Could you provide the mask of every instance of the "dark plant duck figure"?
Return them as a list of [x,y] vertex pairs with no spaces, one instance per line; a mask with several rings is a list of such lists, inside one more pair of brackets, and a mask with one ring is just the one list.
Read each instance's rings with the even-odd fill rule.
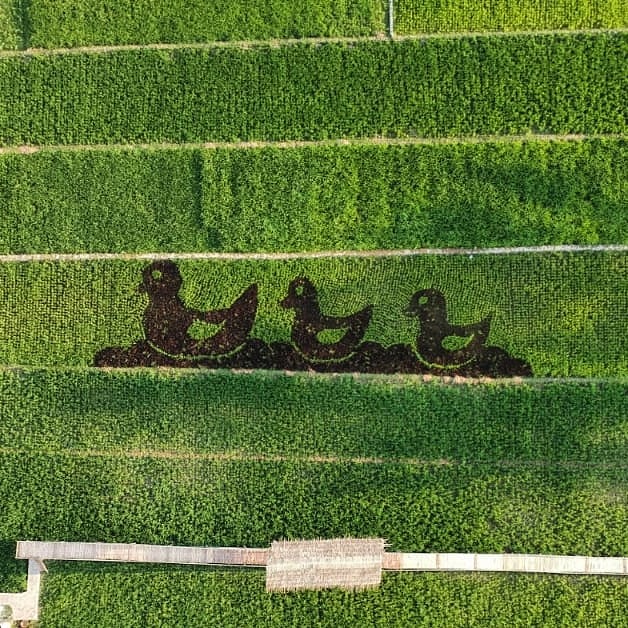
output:
[[[152,263],[143,270],[143,280],[138,289],[148,294],[149,304],[144,313],[143,322],[146,340],[157,349],[170,355],[179,356],[214,356],[227,354],[237,349],[246,342],[254,322],[258,303],[257,292],[257,284],[253,284],[228,308],[203,312],[186,307],[178,294],[182,284],[182,277],[176,264],[168,260],[160,260]],[[192,338],[188,332],[195,321],[221,325],[220,329],[210,337],[199,339]]]
[[[428,363],[442,367],[456,367],[462,365],[482,356],[489,333],[492,314],[490,314],[480,322],[466,325],[455,325],[448,322],[445,297],[439,290],[431,288],[416,292],[412,297],[406,313],[410,316],[418,316],[420,323],[420,330],[416,344],[416,349],[421,358]],[[455,348],[448,348],[443,344],[448,339],[454,341],[456,345],[464,344]]]
[[[326,316],[321,313],[316,289],[309,279],[305,277],[297,277],[289,285],[288,294],[280,303],[281,307],[294,309],[296,313],[291,335],[292,340],[297,349],[308,359],[319,360],[338,360],[343,359],[352,354],[361,342],[371,319],[373,306],[369,305],[357,313],[343,317]],[[346,330],[343,336],[336,342],[327,343],[319,340],[318,335],[327,330]]]

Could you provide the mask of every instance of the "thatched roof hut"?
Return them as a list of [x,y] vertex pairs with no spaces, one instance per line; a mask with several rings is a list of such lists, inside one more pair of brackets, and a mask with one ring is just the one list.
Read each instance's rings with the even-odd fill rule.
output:
[[268,558],[266,584],[266,591],[283,591],[309,589],[321,589],[338,587],[352,590],[376,587],[380,584],[385,543],[383,539],[373,538],[360,539],[344,538],[345,539],[293,541],[276,541],[272,543]]

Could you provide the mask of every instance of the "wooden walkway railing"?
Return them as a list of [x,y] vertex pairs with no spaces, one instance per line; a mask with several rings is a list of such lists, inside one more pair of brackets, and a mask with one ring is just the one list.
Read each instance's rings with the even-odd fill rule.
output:
[[383,568],[389,570],[420,571],[464,571],[487,572],[511,572],[582,575],[628,575],[628,557],[604,557],[520,554],[478,554],[456,553],[384,553]]
[[264,549],[229,547],[199,547],[109,543],[59,542],[17,541],[16,558],[36,558],[40,560],[132,562],[205,565],[266,566],[269,549]]
[[[165,563],[205,565],[226,565],[256,567],[266,567],[270,549],[226,547],[194,547],[107,543],[18,541],[16,557],[24,559],[98,561]],[[600,575],[628,575],[628,557],[605,557],[515,554],[426,553],[407,553],[383,552],[382,565],[383,570],[437,571],[478,571]]]
[[[21,541],[17,543],[16,557],[29,560],[27,592],[0,595],[0,604],[12,607],[14,620],[37,620],[40,579],[44,560],[100,561],[262,567],[272,566],[272,579],[267,578],[267,589],[273,589],[276,580],[280,590],[326,587],[327,581],[348,588],[359,588],[363,586],[377,586],[373,573],[383,570],[509,572],[619,576],[628,576],[628,557],[606,557],[512,554],[418,553],[385,552],[383,539],[338,539],[334,540],[273,543],[271,549],[226,547],[194,547],[107,543],[57,542]],[[361,581],[356,577],[368,567],[368,577]]]

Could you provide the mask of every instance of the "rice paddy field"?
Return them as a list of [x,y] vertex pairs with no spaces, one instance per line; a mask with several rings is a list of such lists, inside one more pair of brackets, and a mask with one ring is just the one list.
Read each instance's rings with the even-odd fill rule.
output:
[[[392,10],[380,0],[221,1],[0,0],[0,592],[26,589],[26,563],[13,559],[17,539],[263,547],[279,539],[383,536],[393,551],[628,555],[628,5],[618,0],[489,2],[396,0]],[[248,569],[48,562],[40,600],[40,626],[207,626],[626,626],[628,599],[626,578],[509,574],[385,573],[380,588],[369,591],[264,592],[264,572]],[[349,325],[357,339],[349,349],[341,331]]]

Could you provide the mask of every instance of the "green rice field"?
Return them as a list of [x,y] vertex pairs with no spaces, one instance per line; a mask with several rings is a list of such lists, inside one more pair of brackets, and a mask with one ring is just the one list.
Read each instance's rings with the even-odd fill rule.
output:
[[[446,296],[448,320],[461,324],[473,323],[493,314],[488,342],[530,363],[536,376],[615,376],[628,374],[625,328],[628,278],[625,252],[559,254],[477,255],[446,255],[370,258],[336,258],[280,260],[181,260],[178,264],[183,280],[180,295],[187,307],[204,310],[228,307],[252,282],[258,284],[259,302],[251,335],[266,342],[289,341],[295,313],[279,306],[293,278],[306,275],[316,287],[322,313],[347,316],[372,303],[373,316],[363,339],[389,346],[398,343],[416,344],[419,322],[405,313],[413,293],[425,288],[436,288]],[[0,283],[7,297],[1,308],[0,340],[5,364],[43,366],[91,366],[98,350],[114,346],[126,347],[144,338],[143,315],[151,300],[138,289],[148,261],[109,261],[8,263],[0,265]],[[212,334],[212,325],[198,330],[200,334]]]
[[549,465],[561,463],[623,465],[627,456],[625,388],[621,379],[471,383],[452,385],[411,376],[375,376],[288,374],[272,372],[240,373],[217,371],[150,369],[4,369],[0,374],[0,448],[32,454],[87,454],[93,449],[106,453],[178,451],[201,455],[290,457],[298,460],[312,455],[326,458],[483,464],[499,461],[521,465],[544,461]]
[[[231,0],[208,3],[195,0],[172,2],[165,0],[119,0],[113,5],[102,0],[31,0],[19,3],[2,0],[0,18],[7,34],[0,42],[4,48],[47,48],[98,45],[198,42],[283,38],[382,35],[389,32],[388,5],[380,0],[305,1],[296,6],[287,0],[255,1]],[[471,5],[463,0],[396,0],[394,11],[394,31],[401,34],[426,33],[454,33],[464,31],[515,31],[520,30],[621,28],[628,26],[628,10],[621,0],[582,0],[576,3],[570,0],[523,0],[517,3],[499,0]]]
[[[628,549],[628,508],[625,464],[627,447],[625,385],[622,381],[450,385],[407,377],[370,377],[134,371],[10,370],[0,373],[3,517],[2,538],[50,538],[265,547],[275,538],[351,535],[384,535],[397,551],[543,552],[624,555]],[[298,616],[316,603],[329,622],[341,602],[360,621],[376,612],[382,625],[399,605],[416,621],[444,596],[454,595],[460,606],[433,612],[455,624],[472,597],[478,605],[468,612],[479,621],[493,611],[499,623],[507,609],[492,609],[485,597],[497,589],[534,613],[545,596],[555,590],[557,609],[570,608],[581,595],[600,617],[613,617],[626,605],[620,580],[496,575],[386,574],[381,590],[365,593],[313,593],[264,597],[262,573],[202,569],[53,563],[44,590],[44,620],[54,623],[67,615],[69,600],[80,600],[77,622],[87,613],[104,612],[104,626],[128,612],[157,617],[180,608],[187,591],[193,599],[187,613],[210,613],[223,622],[267,612],[268,625],[279,625],[281,613]],[[20,588],[20,572],[5,554],[3,583]],[[161,590],[150,601],[138,593],[143,583]],[[173,583],[167,595],[159,583],[166,578]],[[411,602],[426,595],[430,603]],[[243,594],[251,603],[241,610]]]
[[201,49],[180,48],[173,50],[138,49],[86,54],[28,54],[0,57],[0,144],[74,144],[136,142],[189,142],[253,140],[314,140],[349,137],[433,137],[502,134],[625,133],[627,123],[623,113],[628,82],[624,69],[628,58],[628,34],[621,32],[599,34],[521,35],[498,37],[441,38],[387,42],[336,43]]
[[[628,103],[628,4],[619,0],[490,0],[395,0],[391,15],[388,1],[186,0],[0,0],[0,592],[25,591],[27,564],[14,558],[18,540],[86,541],[265,548],[277,540],[382,536],[392,551],[628,556]],[[628,608],[626,577],[471,573],[385,572],[379,588],[266,593],[262,569],[46,561],[37,627],[193,626],[468,627],[625,626]],[[227,330],[237,338],[208,360],[200,351]],[[330,359],[307,350],[308,335],[332,351]],[[296,277],[308,277],[316,298],[297,290]],[[343,358],[346,328],[358,337]],[[238,299],[252,283],[258,287],[254,301]]]
[[[163,566],[143,567],[123,565],[96,567],[92,563],[79,565],[57,564],[47,577],[42,624],[57,625],[71,615],[79,625],[89,623],[97,612],[101,626],[113,628],[123,622],[129,626],[159,625],[163,621],[187,621],[193,625],[200,616],[207,626],[239,625],[274,626],[298,625],[315,627],[368,626],[405,628],[408,624],[423,626],[440,625],[459,627],[491,625],[500,627],[558,625],[566,621],[583,626],[592,621],[612,626],[628,612],[625,584],[620,578],[593,579],[565,576],[482,575],[425,573],[419,574],[385,573],[381,587],[375,590],[355,593],[340,590],[299,592],[290,595],[268,594],[264,591],[263,573],[252,571],[233,572],[181,568],[178,572]],[[150,597],[137,595],[139,590],[150,592]]]
[[628,186],[624,172],[628,170],[628,146],[624,138],[574,141],[538,141],[399,145],[391,144],[310,146],[289,148],[149,149],[110,149],[99,151],[69,151],[49,149],[33,154],[0,154],[0,198],[4,211],[0,229],[0,250],[4,253],[137,252],[268,251],[359,250],[434,247],[468,247],[576,244],[628,244],[628,214],[622,209],[628,201]]

